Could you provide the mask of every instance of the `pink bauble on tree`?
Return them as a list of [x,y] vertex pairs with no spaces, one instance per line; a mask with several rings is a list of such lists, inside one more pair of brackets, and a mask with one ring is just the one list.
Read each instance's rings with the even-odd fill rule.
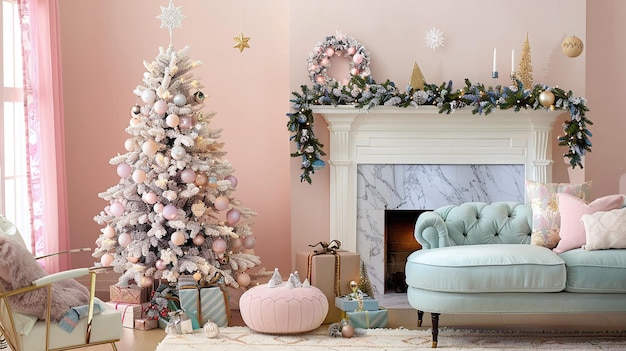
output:
[[196,178],[196,174],[194,170],[189,168],[186,168],[188,169],[184,169],[181,173],[180,176],[183,183],[189,184],[194,182]]
[[157,151],[158,147],[156,143],[152,140],[146,140],[142,145],[142,151],[147,155],[155,155]]
[[205,242],[205,238],[204,235],[200,234],[196,234],[196,235],[193,239],[193,243],[198,246],[200,246]]
[[134,171],[132,175],[132,178],[135,182],[139,184],[144,182],[146,178],[146,172],[140,169],[138,169]]
[[117,167],[117,173],[121,178],[125,178],[131,175],[131,166],[126,163],[119,163]]
[[231,175],[229,175],[224,178],[224,179],[229,181],[230,182],[232,187],[235,188],[236,188],[238,184],[238,180],[235,176]]
[[153,108],[156,113],[162,115],[160,114],[165,114],[166,111],[167,113],[168,108],[168,104],[163,100],[159,100],[154,103]]
[[158,270],[165,270],[167,267],[167,265],[160,259],[155,262],[155,268]]
[[111,215],[116,216],[121,216],[123,213],[124,215],[125,208],[123,204],[119,202],[113,202],[110,206],[109,210]]
[[212,247],[213,251],[218,254],[221,254],[225,252],[227,248],[227,244],[225,240],[221,238],[215,238],[217,239],[213,240]]
[[174,205],[168,204],[163,208],[162,213],[163,217],[168,220],[172,220],[175,219],[178,213],[178,209]]
[[241,212],[238,210],[233,208],[227,212],[226,219],[227,217],[227,222],[232,225],[236,224],[241,218]]
[[180,121],[179,117],[175,114],[171,114],[166,117],[166,123],[169,127],[174,128],[178,126]]
[[114,259],[113,255],[109,253],[105,253],[102,257],[101,255],[101,263],[103,267],[107,267],[111,266],[111,265],[114,260]]
[[149,287],[153,286],[154,280],[152,277],[142,276],[144,277],[141,277],[140,281],[138,284],[139,286],[144,287]]
[[208,181],[208,178],[206,174],[202,172],[198,172],[196,175],[196,177],[194,183],[197,186],[203,186],[207,185]]
[[244,288],[250,285],[251,279],[251,278],[247,273],[243,272],[242,272],[237,275],[236,280],[239,285]]
[[256,238],[252,235],[250,235],[243,238],[243,247],[247,249],[253,249],[256,243]]
[[229,203],[230,205],[229,199],[225,196],[221,196],[217,197],[214,203],[214,208],[215,206],[216,210],[220,211],[228,209]]
[[107,226],[106,228],[105,226],[103,233],[106,237],[110,239],[115,237],[116,233],[113,227],[109,226]]
[[148,204],[155,204],[157,201],[157,196],[154,192],[150,191],[151,192],[144,193],[142,196],[142,200]]
[[186,240],[185,237],[184,233],[180,232],[181,231],[176,231],[171,235],[171,239],[170,239],[172,243],[178,246],[182,245],[185,241]]
[[231,247],[233,251],[235,251],[239,250],[242,246],[242,239],[240,238],[235,238],[231,240]]
[[126,233],[122,233],[118,238],[118,242],[120,246],[125,247],[127,247],[132,241],[130,234]]
[[139,261],[139,257],[129,256],[126,258],[128,262],[133,263],[137,263]]

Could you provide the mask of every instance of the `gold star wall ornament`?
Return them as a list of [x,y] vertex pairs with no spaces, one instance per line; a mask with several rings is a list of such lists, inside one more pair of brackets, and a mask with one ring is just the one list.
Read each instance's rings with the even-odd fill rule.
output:
[[234,39],[236,43],[233,47],[234,48],[238,48],[241,53],[246,48],[250,48],[249,43],[250,37],[245,37],[243,33],[240,33],[239,35],[233,38]]

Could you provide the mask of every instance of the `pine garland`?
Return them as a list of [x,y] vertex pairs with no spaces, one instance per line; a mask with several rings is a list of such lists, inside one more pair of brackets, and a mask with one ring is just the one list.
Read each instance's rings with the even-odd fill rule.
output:
[[[563,124],[564,134],[558,137],[559,145],[569,148],[563,156],[568,158],[572,168],[579,166],[582,170],[582,158],[591,148],[592,144],[590,140],[592,134],[586,126],[594,124],[584,116],[588,110],[585,97],[574,97],[572,91],[566,91],[561,88],[538,84],[526,89],[520,80],[516,80],[515,84],[505,87],[500,86],[488,87],[479,83],[473,84],[466,78],[464,88],[454,91],[452,85],[452,81],[438,85],[425,83],[423,89],[415,89],[408,85],[404,93],[392,82],[388,80],[383,83],[378,83],[370,76],[363,76],[354,75],[347,85],[325,85],[315,84],[311,87],[302,84],[300,92],[292,92],[291,107],[292,111],[286,114],[289,118],[287,125],[289,131],[293,133],[290,139],[295,143],[296,149],[290,157],[301,157],[301,182],[312,183],[311,175],[317,170],[325,167],[323,146],[314,134],[314,117],[311,106],[322,105],[352,105],[358,109],[369,109],[376,106],[395,106],[403,108],[425,105],[437,106],[440,113],[450,114],[456,110],[467,107],[472,108],[472,114],[487,115],[497,109],[512,109],[516,112],[523,110],[568,110],[571,118]],[[539,95],[546,90],[551,91],[555,97],[554,104],[548,107],[543,106],[539,101]]]

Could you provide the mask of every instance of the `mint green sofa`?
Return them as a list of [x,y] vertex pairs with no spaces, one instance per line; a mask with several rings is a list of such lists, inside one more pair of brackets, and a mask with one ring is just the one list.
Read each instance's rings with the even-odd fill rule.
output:
[[418,325],[422,324],[423,312],[430,312],[432,319],[432,347],[437,347],[439,314],[562,313],[591,313],[626,312],[626,250],[619,249],[588,251],[581,249],[570,250],[558,255],[549,249],[530,244],[532,212],[529,204],[511,202],[483,203],[473,202],[448,206],[421,214],[415,223],[415,237],[422,247],[407,258],[405,269],[408,301],[412,307],[418,310]]

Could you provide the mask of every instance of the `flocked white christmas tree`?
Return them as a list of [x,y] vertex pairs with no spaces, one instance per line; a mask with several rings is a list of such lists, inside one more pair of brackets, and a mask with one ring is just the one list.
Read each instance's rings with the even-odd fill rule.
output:
[[246,286],[250,280],[247,270],[260,264],[260,258],[253,253],[255,238],[249,226],[249,219],[256,214],[234,197],[237,183],[232,166],[224,157],[223,144],[219,141],[221,130],[210,129],[209,124],[214,114],[203,112],[205,96],[202,90],[203,86],[191,73],[201,62],[191,60],[187,53],[188,47],[176,51],[172,44],[172,28],[181,27],[182,13],[170,2],[167,8],[163,7],[159,18],[170,33],[170,46],[165,50],[161,48],[154,62],[143,61],[146,69],[142,83],[134,91],[138,101],[131,109],[130,126],[125,129],[130,136],[123,145],[127,152],[113,157],[109,162],[116,166],[121,181],[98,195],[110,203],[93,219],[103,227],[97,241],[93,256],[99,258],[102,266],[113,266],[115,272],[122,273],[118,282],[122,284],[132,280],[142,286],[152,286],[155,280],[165,280],[173,284],[182,276],[192,276],[201,283],[222,283],[233,287]]

